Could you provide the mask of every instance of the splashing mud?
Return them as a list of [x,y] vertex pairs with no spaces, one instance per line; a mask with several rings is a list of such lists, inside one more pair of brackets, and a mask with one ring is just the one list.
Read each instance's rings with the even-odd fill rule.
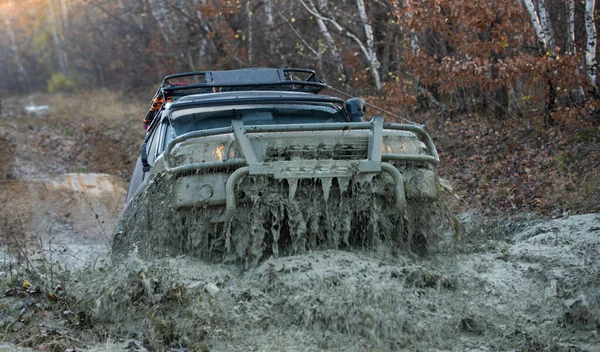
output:
[[174,176],[157,173],[146,188],[138,193],[128,206],[120,222],[122,233],[116,236],[113,242],[113,251],[125,254],[136,246],[141,256],[148,257],[187,254],[214,262],[231,262],[242,263],[247,267],[255,267],[267,258],[299,254],[316,249],[386,248],[395,253],[401,250],[424,253],[431,247],[435,247],[440,230],[446,223],[446,209],[439,200],[409,199],[408,210],[403,214],[399,213],[394,206],[395,198],[390,177],[386,175],[353,178],[287,179],[278,180],[264,177],[245,177],[237,189],[237,209],[233,219],[223,223],[218,221],[225,207],[197,207],[175,208],[172,200]]
[[[459,247],[450,238],[442,237],[439,249],[423,257],[381,250],[351,248],[347,250],[319,249],[292,256],[266,258],[254,267],[245,268],[239,263],[213,263],[191,256],[143,258],[133,249],[124,260],[71,273],[60,280],[64,293],[55,301],[47,301],[43,318],[35,304],[44,298],[34,294],[27,297],[3,297],[0,301],[6,308],[0,312],[0,324],[8,333],[6,341],[33,347],[43,344],[61,342],[62,349],[91,346],[92,350],[178,350],[182,348],[201,351],[310,351],[333,350],[357,351],[438,350],[597,351],[600,308],[598,279],[600,264],[597,249],[600,244],[600,217],[594,214],[544,222],[482,222],[466,217],[467,237]],[[21,306],[32,328],[13,332]],[[27,280],[42,285],[44,274]],[[22,303],[29,299],[33,304]]]

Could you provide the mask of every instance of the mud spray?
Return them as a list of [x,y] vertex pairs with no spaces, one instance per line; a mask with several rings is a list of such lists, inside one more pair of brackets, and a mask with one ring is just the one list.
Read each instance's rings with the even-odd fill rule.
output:
[[411,197],[406,212],[401,214],[394,207],[393,181],[386,175],[345,178],[295,179],[277,180],[265,177],[245,177],[237,189],[237,209],[233,220],[223,223],[218,221],[225,207],[202,207],[175,208],[172,204],[172,176],[158,174],[144,190],[138,193],[121,221],[122,234],[115,238],[113,249],[118,253],[129,253],[135,246],[142,257],[189,255],[217,263],[221,262],[242,263],[245,268],[256,267],[266,258],[302,254],[308,251],[331,249],[371,249],[425,253],[431,247],[435,247],[442,227],[447,225],[448,213],[440,200],[421,201]]
[[[500,219],[493,222],[475,214],[462,214],[466,237],[456,246],[451,231],[444,232],[445,216],[438,203],[428,208],[413,202],[402,220],[389,216],[393,197],[376,178],[368,184],[332,180],[331,185],[311,181],[277,182],[248,178],[239,185],[239,215],[229,224],[211,222],[221,214],[208,209],[171,209],[168,194],[170,181],[160,176],[134,200],[135,209],[122,220],[129,230],[127,236],[115,240],[118,260],[59,275],[58,267],[53,274],[62,291],[56,301],[43,302],[41,296],[12,297],[0,314],[5,341],[47,350],[88,349],[98,351],[145,350],[235,351],[396,351],[400,350],[437,351],[598,351],[600,317],[600,216],[592,214],[544,222]],[[49,274],[46,270],[29,279],[42,292],[49,292]],[[28,317],[30,324],[13,333],[15,318]],[[44,305],[45,315],[41,317],[36,301]]]

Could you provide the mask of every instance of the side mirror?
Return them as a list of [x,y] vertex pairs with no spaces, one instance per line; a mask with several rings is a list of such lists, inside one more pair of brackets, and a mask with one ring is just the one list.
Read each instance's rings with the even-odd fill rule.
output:
[[147,148],[147,144],[148,143],[144,142],[141,147],[141,162],[143,167],[143,171],[144,173],[150,171],[151,166],[148,162]]
[[366,110],[365,107],[366,103],[364,99],[360,98],[352,98],[347,100],[346,105],[346,109],[349,116],[352,122],[364,122],[363,117]]

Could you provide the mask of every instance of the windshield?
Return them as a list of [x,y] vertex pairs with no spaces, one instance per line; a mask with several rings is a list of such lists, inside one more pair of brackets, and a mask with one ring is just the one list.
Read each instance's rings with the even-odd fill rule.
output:
[[322,105],[307,105],[286,104],[268,105],[236,105],[196,108],[174,111],[170,118],[176,136],[193,131],[210,129],[230,126],[232,120],[241,120],[246,125],[292,124],[309,123],[346,122],[344,112],[334,106]]

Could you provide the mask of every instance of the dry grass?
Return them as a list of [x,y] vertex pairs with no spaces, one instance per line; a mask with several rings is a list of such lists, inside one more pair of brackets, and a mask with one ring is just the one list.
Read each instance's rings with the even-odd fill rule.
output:
[[[0,121],[0,143],[13,152],[10,170],[0,170],[0,174],[10,174],[12,178],[37,178],[72,172],[94,172],[107,173],[120,176],[127,180],[132,169],[132,163],[137,158],[144,133],[142,121],[149,103],[149,95],[144,94],[140,96],[128,93],[120,93],[106,89],[101,89],[73,94],[50,94],[42,93],[29,96],[17,96],[3,99],[3,109]],[[48,110],[38,114],[26,112],[25,106],[36,106],[49,105]],[[10,164],[5,160],[4,165]]]
[[55,121],[63,121],[74,120],[83,121],[87,123],[94,123],[113,122],[118,123],[125,122],[129,123],[137,121],[141,127],[141,121],[146,112],[150,98],[136,96],[120,93],[107,89],[101,89],[92,91],[86,91],[76,94],[71,95],[65,94],[42,94],[37,96],[36,101],[39,105],[50,105],[52,110],[51,119]]

